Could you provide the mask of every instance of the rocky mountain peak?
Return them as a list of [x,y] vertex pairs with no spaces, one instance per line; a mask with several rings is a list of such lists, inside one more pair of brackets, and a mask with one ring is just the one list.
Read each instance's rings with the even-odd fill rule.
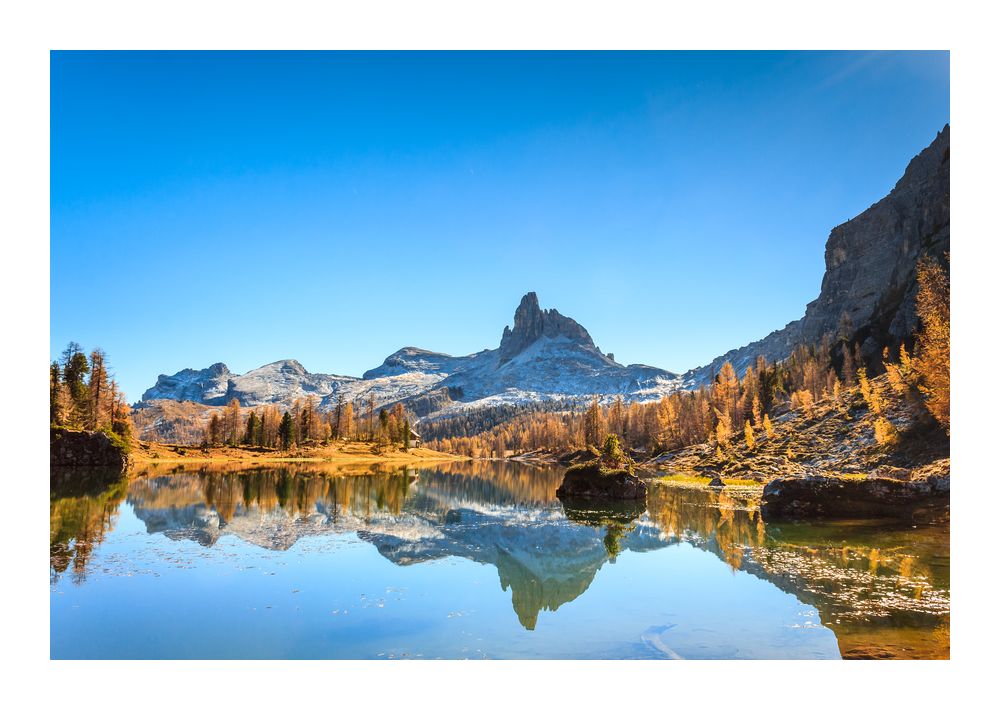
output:
[[300,375],[304,375],[309,374],[301,363],[294,359],[286,359],[273,362],[259,369],[274,370],[285,373]]
[[539,305],[537,294],[532,291],[523,296],[514,314],[514,328],[505,327],[499,348],[501,361],[508,360],[542,337],[554,338],[562,336],[588,348],[597,349],[591,337],[584,327],[571,318],[561,315],[556,309],[542,310]]

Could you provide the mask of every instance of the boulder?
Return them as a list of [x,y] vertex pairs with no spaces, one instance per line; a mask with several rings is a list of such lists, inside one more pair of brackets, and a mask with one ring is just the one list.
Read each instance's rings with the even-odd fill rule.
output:
[[716,473],[708,483],[707,486],[713,488],[721,488],[725,487],[725,483],[722,480],[720,476]]
[[808,475],[777,478],[765,485],[761,502],[761,513],[764,520],[784,519],[890,517],[910,520],[920,511],[930,507],[948,505],[950,494],[950,475],[932,475],[907,481],[890,478],[872,477],[853,479],[830,475]]
[[555,494],[561,499],[583,498],[609,500],[645,500],[647,489],[646,483],[628,470],[610,470],[602,468],[597,462],[569,467],[562,482]]

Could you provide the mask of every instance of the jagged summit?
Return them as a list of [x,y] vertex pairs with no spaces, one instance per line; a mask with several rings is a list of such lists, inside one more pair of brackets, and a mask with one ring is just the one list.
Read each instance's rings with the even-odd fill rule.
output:
[[561,336],[587,347],[596,349],[594,342],[585,328],[571,318],[561,315],[556,309],[540,310],[537,294],[532,291],[523,296],[514,314],[514,329],[505,326],[499,348],[501,363],[509,360],[542,337],[555,338]]

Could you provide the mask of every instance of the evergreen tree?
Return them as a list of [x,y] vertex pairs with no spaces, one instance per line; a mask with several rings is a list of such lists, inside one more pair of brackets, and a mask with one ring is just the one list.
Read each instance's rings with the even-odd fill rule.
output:
[[259,437],[258,432],[260,425],[259,419],[255,411],[251,410],[246,422],[246,425],[243,439],[243,443],[248,446],[256,445]]
[[333,416],[333,421],[331,422],[332,434],[335,438],[340,438],[344,436],[343,426],[344,402],[344,397],[342,393],[338,393],[337,400]]
[[609,468],[619,468],[625,464],[626,457],[621,448],[619,438],[613,433],[609,433],[606,438],[601,451],[601,464]]
[[281,419],[278,431],[282,449],[287,450],[291,448],[296,439],[295,420],[288,411],[285,411]]
[[76,426],[84,426],[88,423],[89,405],[89,394],[84,379],[90,370],[88,361],[79,344],[75,342],[70,342],[62,354],[63,381],[68,394],[70,409],[66,416],[67,423]]
[[206,440],[209,445],[215,446],[221,443],[223,436],[223,423],[217,413],[213,413],[209,421],[206,434]]
[[50,366],[50,424],[59,426],[63,423],[63,416],[62,395],[60,367],[58,361],[53,361]]

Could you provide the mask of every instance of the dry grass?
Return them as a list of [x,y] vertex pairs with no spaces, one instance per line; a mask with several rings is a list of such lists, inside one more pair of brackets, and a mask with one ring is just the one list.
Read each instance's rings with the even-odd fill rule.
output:
[[288,451],[248,447],[236,447],[226,446],[206,448],[141,441],[133,444],[132,455],[137,463],[233,462],[329,462],[352,463],[411,463],[462,460],[466,458],[425,448],[414,448],[407,451],[398,448],[379,450],[371,443],[361,442],[334,442],[327,445],[307,445]]

